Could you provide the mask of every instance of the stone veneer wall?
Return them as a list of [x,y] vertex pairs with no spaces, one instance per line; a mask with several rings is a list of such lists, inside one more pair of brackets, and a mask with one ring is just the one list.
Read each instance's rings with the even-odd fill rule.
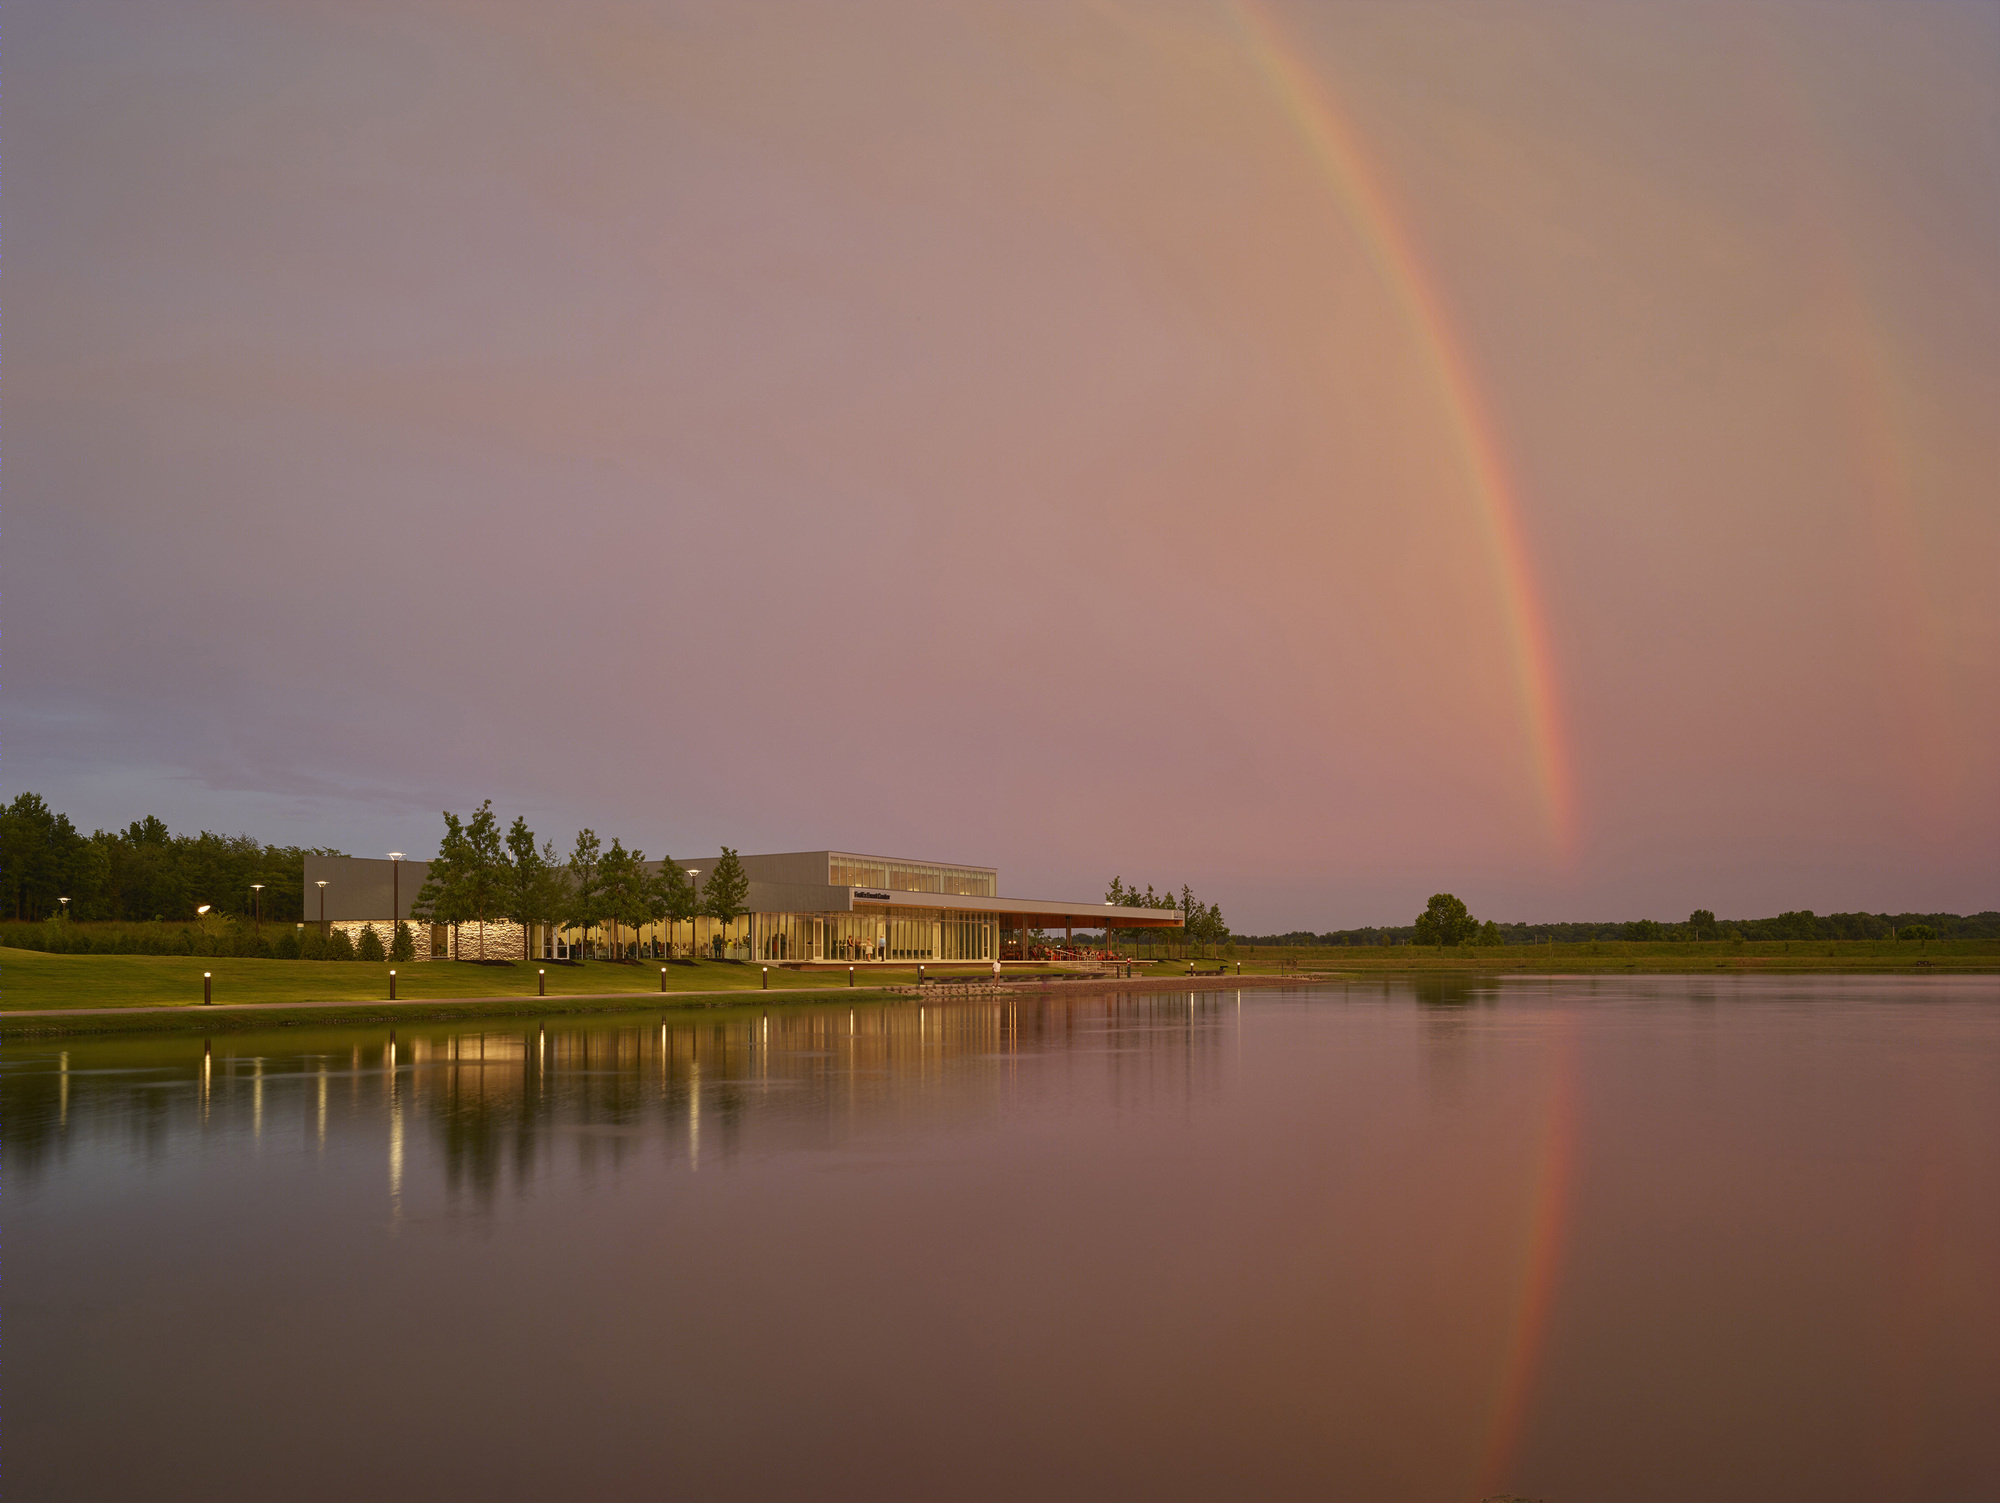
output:
[[[484,924],[483,958],[516,961],[523,959],[524,929],[519,923],[501,920]],[[482,959],[481,925],[475,921],[459,925],[457,931],[457,958],[464,960]],[[448,957],[441,955],[435,958],[443,959]]]
[[[523,930],[521,925],[507,921],[493,921],[484,925],[484,957],[490,959],[517,960],[522,958]],[[327,929],[344,931],[358,947],[363,931],[372,927],[382,941],[385,956],[393,946],[394,926],[386,921],[330,921]],[[413,937],[415,962],[451,959],[444,949],[433,954],[431,925],[411,920],[409,927]],[[480,925],[475,922],[459,926],[458,945],[460,958],[477,959],[481,957]]]

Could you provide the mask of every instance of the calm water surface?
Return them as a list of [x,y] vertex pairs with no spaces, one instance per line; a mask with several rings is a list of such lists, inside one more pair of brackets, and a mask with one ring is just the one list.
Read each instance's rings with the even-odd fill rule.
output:
[[1470,1500],[1504,1490],[1561,1500],[1995,1498],[2000,1483],[2000,993],[1992,981],[1634,979],[1429,985],[713,1014],[115,1041],[0,1047],[0,1167],[4,1167],[4,1490],[9,1498],[1318,1498]]

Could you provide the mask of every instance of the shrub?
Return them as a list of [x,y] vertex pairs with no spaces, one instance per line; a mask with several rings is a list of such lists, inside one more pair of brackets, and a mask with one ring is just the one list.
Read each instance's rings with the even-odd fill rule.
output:
[[381,940],[374,926],[370,925],[363,928],[356,952],[356,958],[362,961],[379,962],[386,958]]
[[414,938],[409,924],[405,921],[397,920],[395,927],[390,958],[399,962],[414,961]]
[[354,943],[345,930],[335,928],[328,937],[325,948],[327,960],[348,961],[356,958]]
[[298,940],[298,958],[309,960],[324,960],[328,958],[327,941],[326,937],[317,926],[312,926],[303,931]]
[[301,932],[292,928],[280,931],[271,948],[273,956],[280,959],[298,959],[300,952]]

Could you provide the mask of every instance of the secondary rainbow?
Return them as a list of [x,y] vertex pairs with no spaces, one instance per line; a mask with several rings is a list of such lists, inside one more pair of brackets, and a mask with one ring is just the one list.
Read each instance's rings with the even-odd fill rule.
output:
[[1356,136],[1328,90],[1303,63],[1271,8],[1261,0],[1238,0],[1235,6],[1252,58],[1315,159],[1333,195],[1412,328],[1435,382],[1493,567],[1541,808],[1552,843],[1560,856],[1570,854],[1574,836],[1574,804],[1569,757],[1551,650],[1538,590],[1524,544],[1518,507],[1490,420],[1442,299],[1389,197],[1358,145]]

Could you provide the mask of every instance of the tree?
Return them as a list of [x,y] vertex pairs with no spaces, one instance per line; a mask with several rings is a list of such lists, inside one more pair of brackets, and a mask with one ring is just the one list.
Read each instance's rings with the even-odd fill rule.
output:
[[390,959],[399,962],[413,961],[415,957],[413,932],[408,922],[398,918],[395,925],[393,939],[389,954]]
[[501,910],[508,885],[506,873],[507,860],[497,819],[487,798],[464,826],[465,863],[461,876],[469,915],[480,924],[480,958],[484,959],[485,927]]
[[1716,928],[1716,920],[1713,912],[1705,909],[1698,909],[1691,913],[1688,922],[1694,938],[1698,940],[1706,934],[1713,938]]
[[618,924],[629,924],[636,933],[649,920],[653,908],[652,881],[645,871],[643,850],[626,851],[619,840],[615,838],[599,863],[599,878],[603,892],[603,913],[614,925],[614,946],[622,956],[622,945],[616,941],[615,931]]
[[1477,933],[1478,925],[1463,901],[1448,892],[1431,895],[1426,910],[1416,920],[1412,943],[1429,945],[1456,946],[1469,940]]
[[350,961],[356,958],[353,941],[345,929],[335,928],[327,938],[326,947],[326,958],[331,960]]
[[506,836],[507,853],[501,907],[502,915],[523,926],[523,959],[529,958],[529,932],[532,927],[550,925],[559,920],[567,894],[565,878],[551,841],[538,848],[525,819],[517,815]]
[[1203,904],[1191,893],[1191,888],[1184,884],[1179,902],[1170,899],[1165,906],[1181,908],[1183,918],[1183,931],[1189,943],[1202,948],[1218,947],[1227,940],[1229,931],[1224,921],[1218,904]]
[[362,961],[379,962],[386,958],[384,948],[374,925],[368,924],[363,927],[358,945],[355,950],[355,958]]
[[[1114,906],[1155,910],[1174,909],[1181,907],[1181,901],[1170,891],[1157,895],[1150,883],[1142,894],[1137,887],[1124,885],[1119,877],[1115,877],[1106,895],[1106,902]],[[1107,924],[1107,937],[1115,937],[1119,943],[1133,943],[1147,930],[1113,929]]]
[[1896,939],[1900,941],[1929,941],[1936,938],[1936,930],[1928,924],[1917,923],[1903,926],[1896,931]]
[[1496,922],[1488,919],[1479,928],[1474,943],[1486,947],[1504,945],[1504,935]]
[[568,889],[564,917],[565,922],[579,931],[587,943],[590,930],[598,924],[604,913],[604,895],[600,876],[601,844],[593,830],[586,828],[578,833],[568,863]]
[[656,906],[655,917],[664,918],[672,923],[694,920],[702,906],[695,885],[683,868],[670,857],[662,860],[661,870],[653,880],[653,895]]
[[458,817],[449,811],[444,811],[445,830],[437,854],[428,865],[426,878],[412,901],[412,910],[430,923],[451,926],[455,934],[457,925],[472,916],[466,875],[472,859],[464,828]]
[[[702,885],[703,912],[725,926],[736,917],[746,912],[749,882],[735,850],[724,845],[720,857]],[[720,945],[722,937],[718,935],[715,942]]]

